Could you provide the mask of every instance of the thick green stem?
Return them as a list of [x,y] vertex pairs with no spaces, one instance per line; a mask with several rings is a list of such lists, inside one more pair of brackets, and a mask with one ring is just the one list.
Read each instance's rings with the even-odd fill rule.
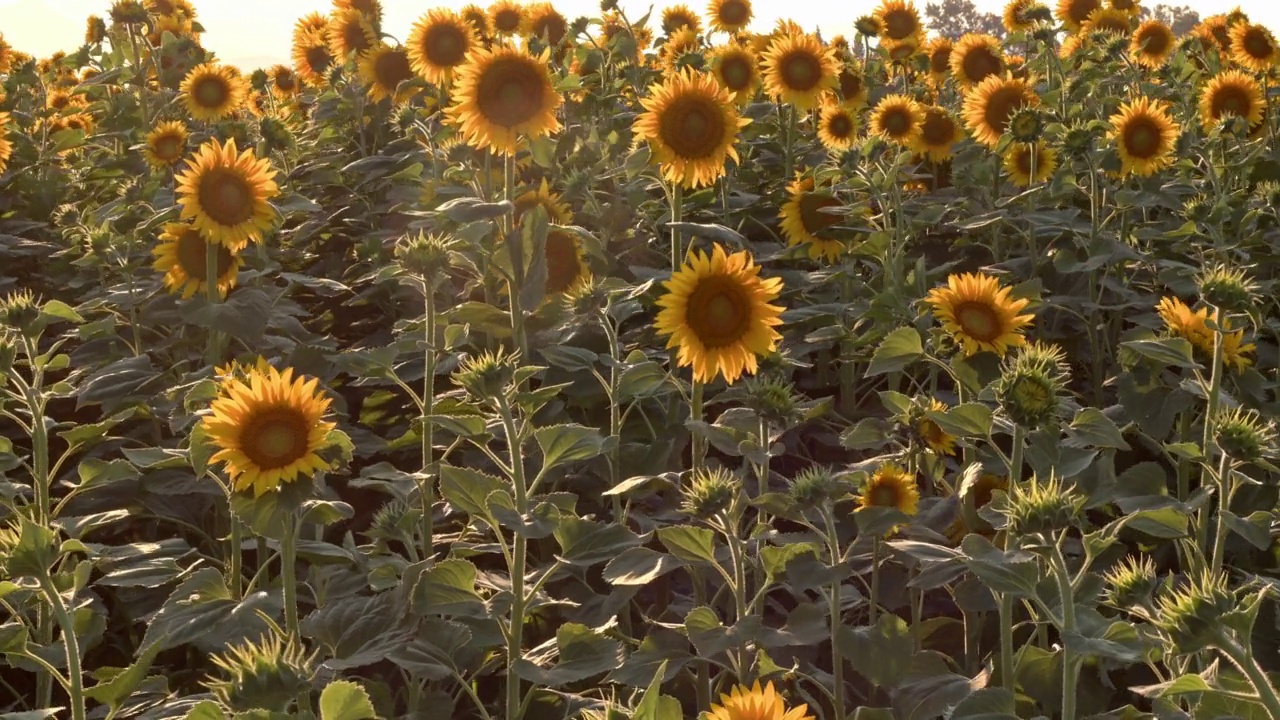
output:
[[[218,254],[219,244],[205,242],[206,254],[206,296],[209,304],[216,304],[220,302],[221,296],[218,287]],[[207,341],[207,362],[212,366],[216,366],[221,359],[222,336],[219,330],[210,329]]]
[[[746,600],[747,592],[746,580],[745,551],[737,534],[737,528],[725,522],[725,534],[733,565],[734,586],[732,590],[734,595],[736,622],[740,623],[744,621],[749,613]],[[753,680],[752,662],[748,641],[744,639],[738,648],[739,659],[738,663],[739,683],[750,686]]]
[[[671,269],[673,274],[679,271],[683,263],[684,251],[680,230],[672,226],[670,237],[670,255]],[[672,187],[671,216],[671,222],[674,224],[682,222],[683,206],[683,186],[679,183],[674,183]]]
[[297,517],[290,511],[284,517],[284,531],[281,540],[281,581],[286,628],[291,639],[295,641],[300,640],[297,601],[296,557],[297,553]]
[[[513,666],[520,659],[524,623],[525,603],[526,542],[523,534],[516,533],[513,544],[511,576],[512,602],[508,635],[507,660],[506,708],[505,719],[510,720],[521,720],[521,686]],[[515,511],[522,516],[528,511],[528,500],[520,438],[517,432],[510,404],[504,396],[499,399],[498,406],[502,421],[512,469]]]
[[878,535],[872,538],[872,571],[869,604],[869,624],[873,626],[878,622],[878,606],[880,594],[880,559],[881,539]]
[[794,150],[797,122],[797,111],[794,106],[784,105],[782,111],[786,117],[785,135],[784,168],[783,180],[790,183],[793,178],[795,163]]
[[1075,720],[1077,696],[1076,688],[1078,676],[1072,643],[1066,636],[1075,633],[1076,629],[1075,607],[1070,575],[1059,545],[1055,544],[1051,558],[1053,563],[1062,605],[1063,685],[1063,706],[1061,720]]
[[79,646],[73,619],[60,593],[46,572],[40,579],[41,587],[48,600],[61,631],[66,654],[68,689],[72,720],[85,720],[86,714]]
[[[845,720],[846,716],[844,697],[843,659],[838,636],[842,621],[842,582],[837,579],[832,582],[829,591],[829,612],[833,683],[833,701],[836,720]],[[824,508],[824,517],[830,563],[834,566],[839,566],[843,556],[835,529],[836,526],[830,508]]]
[[[1003,593],[1000,598],[999,610],[1000,638],[1000,666],[1002,687],[1013,693],[1016,687],[1015,678],[1013,639],[1013,621],[1014,599],[1011,593]],[[1021,480],[1023,460],[1023,449],[1025,430],[1020,426],[1015,426],[1012,443],[1008,482],[1011,487]],[[1010,539],[1006,530],[1004,537],[1004,550],[1009,550]]]
[[[1210,385],[1208,389],[1201,450],[1206,464],[1212,460],[1213,427],[1219,407],[1224,369],[1223,365],[1224,347],[1222,327],[1223,315],[1221,309],[1214,307],[1212,313],[1214,322],[1217,327],[1214,331],[1214,348],[1210,374]],[[1208,504],[1204,504],[1197,513],[1197,538],[1199,547],[1203,553],[1208,553]],[[1208,472],[1207,466],[1201,469],[1201,487],[1207,486]]]
[[1257,693],[1259,702],[1267,708],[1269,717],[1280,718],[1280,698],[1266,673],[1254,658],[1251,650],[1229,635],[1225,627],[1219,625],[1214,643],[1221,652],[1247,677]]
[[[516,232],[514,210],[504,217],[505,240],[512,262],[513,279],[509,284],[509,297],[513,338],[522,358],[528,358],[528,347],[524,324],[524,310],[521,304],[520,297],[524,283],[524,277],[527,258],[523,258],[523,246]],[[514,202],[515,183],[514,174],[514,156],[509,154],[504,157],[504,197],[509,202]]]
[[[702,381],[693,380],[690,404],[690,418],[694,421],[702,421],[704,416],[703,409],[703,401],[704,387]],[[690,465],[695,476],[702,468],[705,455],[705,449],[702,437],[696,432],[691,434],[692,461]]]
[[232,597],[237,600],[241,599],[243,591],[242,550],[242,528],[238,517],[230,505],[230,498],[228,498],[228,510],[229,532],[228,537],[229,551],[228,574],[229,587]]
[[1212,552],[1211,569],[1215,576],[1219,574],[1223,566],[1228,531],[1227,514],[1230,508],[1230,502],[1236,490],[1235,474],[1227,455],[1222,453],[1217,471],[1217,481],[1218,501],[1216,533]]
[[434,403],[434,380],[436,360],[435,340],[436,332],[436,321],[433,279],[423,278],[425,322],[425,338],[423,391],[422,398],[422,483],[419,489],[422,505],[421,534],[423,557],[428,558],[433,557],[434,539],[433,510],[434,505],[433,444],[433,424],[430,419]]

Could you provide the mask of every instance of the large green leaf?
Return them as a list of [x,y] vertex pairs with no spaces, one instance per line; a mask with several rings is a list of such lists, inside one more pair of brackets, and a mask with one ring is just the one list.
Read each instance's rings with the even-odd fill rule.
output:
[[558,687],[583,680],[617,668],[623,660],[621,644],[598,631],[578,623],[568,622],[557,628],[555,640],[527,652],[515,664],[516,673],[523,679],[545,686]]
[[328,684],[321,693],[319,703],[321,720],[370,720],[377,717],[372,702],[367,692],[357,682],[338,680]]
[[568,516],[564,516],[553,534],[561,546],[560,560],[569,564],[584,567],[611,560],[625,550],[639,545],[644,541],[625,527],[617,523],[605,524]]
[[870,376],[901,370],[923,356],[924,352],[919,332],[913,327],[904,327],[890,333],[875,350],[865,375]]

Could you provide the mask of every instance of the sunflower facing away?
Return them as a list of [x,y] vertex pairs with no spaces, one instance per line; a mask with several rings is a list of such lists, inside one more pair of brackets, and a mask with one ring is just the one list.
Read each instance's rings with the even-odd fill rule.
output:
[[733,34],[743,30],[750,24],[753,14],[750,0],[710,0],[707,11],[710,26],[712,30]]
[[1263,117],[1264,103],[1261,85],[1255,78],[1239,70],[1228,70],[1213,77],[1202,90],[1199,102],[1199,111],[1203,127],[1207,130],[1211,128],[1225,117],[1231,115],[1244,118],[1251,128],[1260,123]]
[[[915,425],[914,430],[919,439],[931,450],[937,454],[950,456],[955,455],[956,437],[946,432],[933,420],[922,414]],[[945,412],[949,409],[946,404],[934,398],[929,398],[927,411],[938,412]]]
[[521,4],[512,0],[498,0],[489,7],[489,14],[495,34],[501,37],[509,37],[520,32],[525,20],[525,13]]
[[403,102],[413,95],[415,89],[411,87],[402,88],[401,84],[412,79],[414,75],[407,50],[402,47],[393,47],[384,43],[380,43],[361,54],[358,63],[359,78],[366,84],[369,98],[375,103],[388,98],[394,103]]
[[1055,15],[1069,33],[1077,33],[1088,19],[1091,13],[1102,7],[1101,0],[1059,0],[1055,11]]
[[1257,73],[1267,73],[1280,62],[1280,49],[1273,34],[1263,25],[1245,22],[1239,22],[1229,29],[1231,56],[1238,64]]
[[378,43],[378,38],[372,21],[368,16],[356,9],[339,10],[335,9],[331,17],[328,32],[330,55],[343,61],[353,54],[363,53]]
[[867,480],[860,494],[855,497],[855,502],[860,508],[875,507],[894,508],[906,515],[916,515],[920,497],[915,477],[895,464],[887,463],[876,470]]
[[709,383],[720,373],[731,384],[744,373],[754,374],[758,366],[757,357],[774,351],[781,336],[774,328],[781,323],[782,308],[768,303],[781,295],[782,281],[778,278],[760,279],[760,266],[756,265],[747,250],[729,254],[717,242],[709,256],[700,251],[693,251],[691,259],[664,284],[668,292],[657,302],[661,309],[655,323],[658,333],[670,336],[667,348],[678,348],[678,366],[692,366],[694,380]]
[[156,170],[164,170],[177,164],[185,154],[188,137],[188,131],[186,125],[180,121],[169,121],[160,123],[148,133],[143,150],[144,158],[151,167]]
[[853,144],[857,137],[858,119],[848,107],[841,103],[829,102],[822,107],[819,116],[817,134],[820,141],[828,150],[839,151],[848,150]]
[[301,89],[298,76],[292,68],[282,64],[278,64],[271,67],[268,72],[272,94],[281,99],[289,99],[296,95]]
[[786,34],[778,37],[771,42],[761,59],[764,86],[766,91],[779,102],[791,104],[798,110],[807,111],[818,106],[823,95],[834,90],[837,86],[838,65],[833,49],[824,46],[815,36],[808,34]]
[[1175,49],[1176,38],[1168,25],[1156,19],[1151,19],[1142,23],[1133,33],[1129,49],[1130,56],[1135,63],[1152,70],[1161,68]]
[[990,35],[969,33],[965,35],[955,44],[949,59],[951,74],[962,88],[970,88],[980,83],[987,78],[1004,72],[1005,66],[1001,45],[998,39]]
[[319,85],[323,83],[333,62],[326,31],[310,31],[294,37],[291,57],[295,71],[302,80]]
[[632,124],[635,139],[648,141],[655,160],[660,164],[663,175],[668,181],[692,188],[710,185],[724,174],[726,160],[738,160],[735,144],[740,129],[750,122],[740,116],[727,91],[709,74],[686,69],[683,73],[668,75],[662,83],[651,86],[649,96],[640,100],[644,110]]
[[251,241],[259,241],[263,231],[271,227],[275,213],[267,201],[279,193],[268,159],[258,159],[251,148],[238,152],[234,139],[221,144],[215,139],[202,144],[195,156],[187,161],[187,169],[176,176],[178,203],[181,207],[181,219],[192,221],[195,228],[210,242],[225,245],[237,252]]
[[870,132],[886,140],[907,147],[913,145],[921,134],[926,116],[924,108],[915,100],[903,94],[890,94],[881,99],[872,112],[870,120]]
[[256,369],[247,371],[248,378],[228,377],[222,381],[218,396],[211,405],[209,414],[202,418],[202,428],[218,450],[211,458],[212,463],[222,462],[235,490],[241,492],[252,490],[256,497],[329,467],[319,453],[325,446],[328,435],[337,425],[323,419],[332,402],[318,390],[318,379],[295,378],[292,367],[280,372],[274,368]]
[[408,56],[412,69],[421,77],[431,83],[446,86],[450,83],[454,69],[464,62],[469,51],[479,43],[471,25],[460,16],[446,9],[432,9],[415,23],[408,38]]
[[922,39],[924,31],[916,8],[911,0],[883,0],[875,12],[875,17],[880,21],[880,34],[883,40],[900,42],[911,38]]
[[522,137],[530,139],[542,137],[559,130],[561,126],[555,114],[564,100],[553,87],[548,63],[549,51],[536,57],[515,46],[500,44],[489,48],[475,48],[457,72],[454,89],[454,102],[447,112],[468,143],[477,149],[490,149],[497,153],[511,155],[516,152],[518,140]]
[[1136,174],[1142,176],[1150,176],[1175,161],[1173,152],[1181,127],[1170,118],[1167,104],[1144,96],[1134,101],[1122,104],[1117,113],[1110,118],[1111,130],[1108,136],[1115,142],[1122,164],[1120,175]]
[[248,84],[242,75],[234,67],[212,63],[205,63],[192,69],[186,76],[180,86],[183,102],[190,116],[197,120],[211,122],[227,117],[242,106],[247,96]]
[[710,55],[711,70],[719,84],[729,92],[735,104],[742,106],[747,104],[754,98],[761,83],[757,58],[750,47],[731,43],[713,49]]
[[964,120],[978,142],[994,148],[1005,131],[1009,118],[1021,107],[1039,105],[1041,100],[1027,80],[1009,77],[990,76],[966,93],[963,103]]
[[712,704],[706,714],[706,720],[814,720],[813,716],[807,714],[807,704],[802,704],[795,708],[788,710],[781,694],[776,691],[772,682],[768,683],[762,690],[758,679],[750,689],[740,685],[732,690],[730,694],[720,694],[720,705]]
[[[1040,139],[1033,144],[1016,142],[1010,145],[1004,155],[1004,167],[1014,185],[1021,187],[1026,187],[1034,183],[1044,182],[1050,178],[1057,167],[1057,151],[1047,146],[1044,140]],[[1034,157],[1034,177],[1032,170]]]
[[831,262],[836,261],[845,249],[843,243],[826,235],[826,229],[840,222],[841,215],[823,212],[824,208],[839,208],[843,204],[829,191],[816,189],[813,177],[806,176],[795,180],[788,185],[789,199],[783,204],[779,214],[780,228],[789,246],[804,245],[811,260],[822,258]]
[[550,189],[548,182],[545,177],[537,188],[528,190],[514,199],[514,215],[515,223],[519,224],[524,214],[539,206],[543,207],[547,212],[549,222],[559,225],[567,225],[572,224],[574,217],[572,211],[559,194]]
[[[207,290],[207,244],[199,232],[188,222],[172,222],[165,224],[157,245],[153,250],[155,269],[165,273],[164,283],[171,293],[181,293],[184,300]],[[217,287],[221,296],[225,297],[228,291],[235,286],[242,261],[238,254],[224,245],[216,245],[216,267]]]
[[919,135],[915,137],[912,148],[916,153],[935,163],[941,163],[951,158],[953,148],[962,138],[961,131],[958,123],[949,111],[939,106],[931,106],[924,109],[924,118]]
[[337,11],[355,10],[365,15],[373,26],[376,34],[382,21],[383,11],[381,0],[333,0],[333,7]]
[[[1170,334],[1187,340],[1197,352],[1206,357],[1212,358],[1214,347],[1214,333],[1207,325],[1210,311],[1207,306],[1194,311],[1179,299],[1172,297],[1164,297],[1158,304],[1156,309]],[[1252,364],[1252,360],[1244,355],[1254,351],[1257,347],[1252,343],[1243,343],[1244,330],[1232,331],[1230,321],[1225,318],[1222,325],[1223,334],[1223,354],[1224,364],[1228,367],[1240,371]]]
[[1029,305],[1029,300],[1010,298],[1011,288],[1001,287],[997,278],[981,273],[967,273],[948,276],[947,285],[935,288],[929,292],[925,299],[942,326],[962,348],[966,357],[985,350],[1003,356],[1010,347],[1025,345],[1026,341],[1022,332],[1035,319],[1029,314],[1018,314]]
[[485,41],[491,36],[492,32],[491,22],[489,15],[484,8],[474,4],[469,4],[459,10],[458,14],[463,20],[469,24],[478,39]]

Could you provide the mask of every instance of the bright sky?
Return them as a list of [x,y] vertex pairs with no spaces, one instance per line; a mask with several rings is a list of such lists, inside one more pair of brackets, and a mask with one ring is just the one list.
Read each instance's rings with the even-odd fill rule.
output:
[[[196,0],[199,20],[207,30],[202,43],[225,61],[247,69],[288,61],[291,32],[295,19],[313,10],[328,11],[330,0]],[[0,0],[0,33],[10,45],[42,58],[57,50],[74,50],[82,42],[85,18],[92,13],[106,16],[111,0]],[[780,17],[789,17],[808,29],[820,28],[826,38],[838,33],[851,34],[853,20],[877,7],[879,0],[754,0],[755,19],[752,27],[761,30],[771,28]],[[1238,4],[1252,19],[1280,31],[1280,1],[1265,0],[1145,0],[1149,3],[1190,4],[1203,16],[1226,11]],[[462,7],[468,0],[382,0],[385,10],[384,31],[403,42],[412,23],[431,6]],[[553,0],[556,7],[568,18],[598,15],[599,0]],[[649,6],[649,0],[621,0],[621,5],[633,19],[642,15]],[[980,9],[998,13],[1006,0],[974,0]],[[706,0],[684,0],[694,10],[705,10]],[[674,3],[670,0],[653,0],[659,8]],[[927,0],[916,0],[922,11]],[[487,0],[470,0],[487,7]]]

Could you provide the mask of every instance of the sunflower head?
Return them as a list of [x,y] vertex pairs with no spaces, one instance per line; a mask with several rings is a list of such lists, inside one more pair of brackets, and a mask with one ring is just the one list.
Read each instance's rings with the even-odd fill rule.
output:
[[1181,128],[1170,116],[1167,104],[1144,96],[1121,105],[1118,112],[1110,118],[1111,129],[1109,136],[1115,144],[1122,163],[1121,175],[1131,174],[1149,176],[1171,164],[1174,159],[1174,149]]
[[740,32],[748,26],[753,16],[752,6],[750,0],[710,0],[708,6],[707,13],[712,30],[733,34]]
[[926,46],[925,53],[928,59],[930,78],[935,85],[940,86],[944,83],[951,72],[950,58],[954,49],[954,43],[951,39],[944,36],[940,36],[930,39]]
[[909,96],[900,94],[890,94],[881,99],[872,112],[869,124],[870,132],[889,142],[905,147],[909,147],[916,143],[922,132],[926,116],[925,108],[918,102]]
[[417,234],[404,237],[397,243],[394,254],[401,267],[411,274],[432,285],[438,283],[448,270],[453,255],[452,244],[447,236],[420,232]]
[[1176,48],[1176,39],[1170,27],[1155,18],[1144,21],[1134,32],[1130,42],[1129,53],[1134,62],[1149,69],[1155,70],[1161,68]]
[[1197,276],[1197,284],[1201,298],[1207,303],[1230,312],[1245,312],[1256,306],[1258,285],[1248,277],[1244,270],[1220,264],[1206,266]]
[[912,150],[933,163],[941,163],[951,158],[953,148],[962,138],[959,124],[951,113],[941,106],[930,106],[924,109],[924,118],[919,135],[914,140]]
[[661,309],[656,320],[656,331],[669,337],[668,348],[677,348],[679,366],[692,366],[695,381],[709,382],[721,374],[729,384],[745,373],[754,374],[758,367],[758,357],[774,351],[781,336],[776,330],[783,308],[769,303],[781,294],[782,282],[778,278],[763,279],[759,277],[760,270],[746,250],[730,254],[720,244],[715,244],[710,255],[694,250],[691,259],[665,283],[668,292],[657,302]]
[[861,508],[873,507],[892,508],[910,516],[916,514],[920,497],[916,478],[894,463],[887,463],[882,465],[868,477],[859,494],[855,496],[855,504]]
[[507,353],[502,347],[495,352],[489,351],[467,358],[453,375],[455,383],[462,387],[475,400],[481,402],[492,402],[503,397],[510,391],[518,361],[518,354]]
[[740,106],[745,105],[754,97],[761,83],[758,59],[750,47],[731,43],[713,49],[710,56],[711,71],[720,85],[729,92],[735,103]]
[[188,131],[186,125],[180,121],[167,121],[159,124],[148,133],[143,150],[144,157],[150,166],[156,170],[164,170],[175,166],[182,158],[185,153],[188,137]]
[[[153,250],[155,269],[165,273],[164,282],[170,293],[181,293],[184,299],[207,291],[208,257],[209,246],[199,232],[188,222],[165,223],[157,245]],[[215,274],[219,296],[225,297],[229,290],[235,286],[242,261],[238,254],[225,245],[213,245],[216,261]]]
[[294,69],[302,80],[318,84],[323,83],[333,61],[326,29],[295,34],[291,54]]
[[810,258],[822,258],[834,263],[845,250],[844,244],[827,233],[827,229],[840,221],[841,216],[823,210],[843,208],[843,203],[828,189],[816,189],[813,177],[806,176],[793,181],[788,187],[788,200],[782,207],[779,216],[781,230],[790,246],[804,245]]
[[842,103],[828,102],[822,107],[819,117],[817,133],[822,144],[830,150],[839,152],[850,149],[857,138],[858,124],[858,119],[848,106]]
[[1186,653],[1198,652],[1211,645],[1215,636],[1222,627],[1222,617],[1238,609],[1237,595],[1230,589],[1227,576],[1220,572],[1212,572],[1207,569],[1202,572],[1192,576],[1179,587],[1169,587],[1157,598],[1154,622],[1157,628],[1169,638],[1179,651]]
[[1004,155],[1004,166],[1014,184],[1020,188],[1047,181],[1053,174],[1057,167],[1057,150],[1048,146],[1042,138],[1034,143],[1014,143],[1007,148]]
[[1054,533],[1071,527],[1076,523],[1085,499],[1073,486],[1064,486],[1055,476],[1051,476],[1047,482],[1034,475],[1029,482],[1013,484],[1007,496],[1008,502],[1002,511],[1008,519],[1007,532],[1017,537]]
[[667,180],[692,188],[709,185],[724,174],[726,160],[739,158],[734,146],[740,129],[750,121],[740,116],[729,94],[712,75],[686,70],[680,73],[668,75],[662,83],[651,87],[649,96],[640,100],[644,110],[633,123],[633,133],[637,140],[647,141]]
[[799,421],[802,412],[797,403],[797,396],[793,385],[776,377],[758,375],[747,379],[741,386],[743,405],[768,423],[770,427],[789,427]]
[[541,2],[527,7],[525,25],[528,37],[540,40],[548,47],[559,47],[570,35],[570,23],[550,2]]
[[996,394],[1001,409],[1016,424],[1031,431],[1049,424],[1059,415],[1062,396],[1069,376],[1064,354],[1057,346],[1036,342],[1022,347],[1002,364],[1001,376],[996,385]]
[[682,497],[681,508],[683,512],[701,520],[709,520],[722,513],[731,512],[741,494],[742,482],[729,471],[722,468],[716,468],[712,470],[700,470],[692,476],[688,485],[681,490]]
[[312,668],[315,658],[292,640],[284,640],[277,634],[233,646],[212,658],[213,663],[221,672],[222,677],[208,679],[204,684],[224,706],[235,711],[247,712],[252,710],[287,711],[298,694],[311,688]]
[[498,37],[508,37],[518,34],[525,25],[525,11],[522,5],[514,0],[498,0],[489,7],[489,15],[494,32]]
[[248,83],[234,67],[212,63],[205,63],[194,68],[187,74],[180,86],[183,101],[189,113],[194,119],[208,122],[217,121],[230,115],[243,105],[248,93]]
[[359,78],[367,85],[367,92],[370,99],[375,102],[386,99],[396,104],[408,100],[417,90],[406,83],[415,77],[408,51],[402,47],[393,47],[383,43],[379,43],[362,53],[358,61]]
[[516,197],[514,201],[514,211],[515,221],[518,225],[526,213],[537,207],[542,207],[547,212],[549,221],[554,224],[563,225],[569,225],[573,223],[574,215],[572,210],[559,193],[552,191],[548,182],[545,177],[538,186],[527,190]]
[[475,48],[457,72],[453,95],[454,101],[447,111],[449,118],[457,125],[466,141],[477,149],[490,149],[501,154],[514,155],[521,138],[535,139],[559,130],[561,126],[556,113],[564,99],[553,88],[549,64],[549,51],[535,57],[512,45],[498,44],[490,48]]
[[146,8],[139,0],[115,0],[109,11],[113,24],[124,26],[133,26],[146,25],[150,19]]
[[368,15],[354,8],[334,9],[329,23],[327,35],[329,43],[330,55],[342,61],[353,55],[358,55],[374,47],[378,42],[378,37],[373,20]]
[[279,193],[273,178],[275,174],[266,158],[258,159],[251,148],[239,152],[233,139],[225,143],[211,140],[201,145],[194,158],[187,161],[187,169],[176,176],[178,200],[183,220],[189,220],[208,241],[238,250],[251,241],[260,241],[262,232],[272,225],[275,213],[267,201]]
[[970,33],[963,36],[955,43],[948,60],[951,74],[962,88],[970,88],[982,82],[989,77],[1001,75],[1006,68],[1002,47],[999,40],[991,35]]
[[940,455],[955,456],[956,437],[948,433],[933,419],[927,413],[942,413],[947,411],[947,405],[936,398],[918,399],[912,406],[906,421],[912,438],[918,446]]
[[866,80],[861,66],[853,63],[846,63],[841,68],[837,79],[839,95],[843,103],[852,110],[857,110],[865,106],[867,102],[869,91]]
[[702,37],[690,28],[684,27],[667,36],[661,47],[661,55],[662,65],[667,73],[678,72],[686,67],[697,69],[702,69],[705,64],[705,59],[702,53]]
[[1241,407],[1220,410],[1212,425],[1214,433],[1214,441],[1226,456],[1237,462],[1244,463],[1253,463],[1265,458],[1275,457],[1277,450],[1277,434],[1275,422],[1264,418],[1255,410],[1247,410]]
[[664,8],[661,17],[661,27],[664,34],[670,35],[687,28],[693,30],[695,34],[701,33],[701,21],[698,15],[685,4],[673,4]]
[[1129,555],[1114,567],[1103,573],[1103,578],[1106,583],[1106,600],[1113,606],[1124,609],[1137,608],[1149,609],[1154,594],[1159,584],[1155,564],[1151,557],[1146,555],[1137,556]]
[[786,702],[781,692],[775,690],[772,681],[762,689],[758,680],[751,688],[739,685],[728,694],[720,694],[720,704],[713,704],[706,713],[705,720],[814,720],[813,716],[807,713],[807,704],[802,704],[788,710]]
[[792,479],[789,491],[790,498],[801,508],[812,508],[822,506],[840,497],[845,491],[844,485],[830,467],[815,465],[805,468]]
[[1028,11],[1037,4],[1034,0],[1009,0],[1004,7],[1001,18],[1003,26],[1010,33],[1024,32],[1030,29],[1035,25],[1035,21],[1030,16]]
[[855,21],[854,27],[858,34],[868,38],[877,36],[881,33],[882,25],[877,16],[873,14],[859,16]]
[[1270,30],[1262,25],[1244,21],[1231,26],[1229,32],[1231,57],[1241,66],[1257,73],[1264,74],[1272,70],[1280,60],[1280,47]]
[[965,93],[963,105],[964,119],[978,142],[994,148],[1006,130],[1010,118],[1019,110],[1025,107],[1040,105],[1040,99],[1026,79],[992,75]]
[[40,327],[41,308],[37,297],[29,289],[11,291],[6,297],[0,300],[0,323],[15,330],[24,336],[31,337],[37,334]]
[[1199,111],[1203,127],[1208,131],[1225,119],[1232,117],[1243,118],[1252,127],[1262,122],[1265,105],[1261,85],[1254,77],[1239,70],[1232,69],[1215,75],[1205,86],[1200,95]]
[[1110,8],[1099,8],[1090,13],[1089,18],[1081,25],[1080,35],[1090,35],[1094,32],[1128,37],[1130,33],[1130,21],[1131,17],[1128,13]]
[[1102,7],[1102,0],[1059,0],[1055,12],[1058,19],[1069,33],[1078,33],[1091,14]]
[[985,350],[1003,356],[1009,348],[1025,345],[1024,329],[1028,327],[1034,318],[1029,314],[1020,314],[1031,302],[1025,298],[1015,299],[1011,297],[1011,288],[1001,287],[997,278],[981,273],[966,273],[948,276],[947,285],[931,290],[925,299],[943,328],[969,356]]
[[814,35],[800,33],[780,35],[771,42],[761,59],[764,84],[766,91],[780,102],[788,103],[803,111],[811,110],[819,105],[823,95],[836,90],[837,84],[838,66],[833,49],[824,46]]

